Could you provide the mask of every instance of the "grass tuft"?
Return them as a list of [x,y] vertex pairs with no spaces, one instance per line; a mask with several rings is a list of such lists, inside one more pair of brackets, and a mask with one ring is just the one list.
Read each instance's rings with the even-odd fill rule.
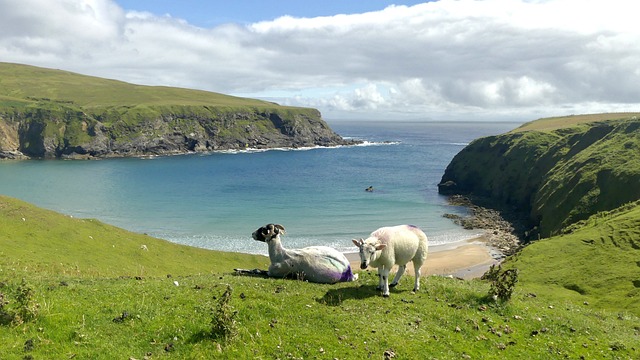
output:
[[218,300],[216,308],[212,310],[212,320],[211,337],[215,340],[223,340],[227,342],[233,339],[237,334],[238,330],[236,321],[237,313],[230,304],[232,298],[233,290],[231,286],[227,285],[226,289]]

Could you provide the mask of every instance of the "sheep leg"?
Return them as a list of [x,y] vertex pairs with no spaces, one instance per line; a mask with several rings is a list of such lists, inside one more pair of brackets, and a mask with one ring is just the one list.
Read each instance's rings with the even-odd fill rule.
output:
[[415,271],[415,280],[414,287],[413,291],[415,292],[419,291],[420,286],[421,266],[416,266],[414,263]]
[[285,262],[281,262],[283,263],[273,263],[269,266],[268,271],[268,276],[270,277],[281,278],[285,278],[295,273],[292,269],[294,268]]
[[235,271],[235,273],[239,275],[258,276],[267,277],[269,276],[268,271],[259,269],[255,269],[251,270],[247,269],[241,269],[237,268],[233,270]]
[[403,275],[406,269],[406,265],[401,265],[403,266],[399,266],[399,268],[392,282],[389,286],[391,287],[395,287],[399,282],[400,279]]
[[389,283],[388,285],[389,269],[382,267],[378,269],[380,284],[380,288],[382,291],[382,296],[385,297],[389,297]]

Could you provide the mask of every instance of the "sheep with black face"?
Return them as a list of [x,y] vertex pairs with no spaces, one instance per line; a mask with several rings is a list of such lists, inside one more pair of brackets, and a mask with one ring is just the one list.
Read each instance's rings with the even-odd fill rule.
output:
[[268,224],[255,230],[252,235],[253,239],[267,243],[271,263],[267,272],[268,276],[277,278],[292,277],[317,283],[332,283],[354,281],[358,278],[352,271],[350,263],[344,254],[333,248],[325,246],[313,246],[300,249],[287,249],[282,246],[280,235],[285,234],[285,228],[278,224]]

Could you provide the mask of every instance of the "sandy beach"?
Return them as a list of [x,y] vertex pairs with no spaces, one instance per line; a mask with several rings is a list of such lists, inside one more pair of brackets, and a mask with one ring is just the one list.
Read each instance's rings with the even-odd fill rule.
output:
[[[498,258],[500,254],[485,244],[486,240],[481,236],[479,237],[452,244],[434,246],[430,246],[426,263],[422,266],[422,275],[433,275],[452,276],[466,279],[477,278],[481,276],[488,270],[491,265],[499,262]],[[348,253],[346,255],[355,271],[378,271],[374,268],[369,268],[365,270],[360,269],[359,253]],[[414,272],[412,263],[408,263],[405,275],[409,275],[413,276]],[[392,272],[397,271],[397,266],[393,266]]]

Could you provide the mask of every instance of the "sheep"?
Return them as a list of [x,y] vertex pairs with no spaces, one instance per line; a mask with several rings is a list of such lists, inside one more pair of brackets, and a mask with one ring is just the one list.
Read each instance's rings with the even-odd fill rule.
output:
[[[424,232],[414,225],[399,225],[391,227],[382,227],[376,230],[366,239],[352,239],[353,243],[359,248],[359,253],[361,261],[361,269],[365,269],[369,266],[378,268],[379,282],[378,290],[382,290],[382,297],[389,297],[389,287],[393,287],[397,285],[406,268],[406,264],[412,260],[415,271],[415,282],[413,291],[418,291],[420,286],[419,280],[420,276],[420,269],[426,260],[428,249],[428,239]],[[388,284],[388,278],[391,267],[396,264],[400,266],[391,284]]]
[[[350,263],[344,254],[331,247],[323,246],[313,246],[300,249],[286,249],[282,246],[280,235],[285,233],[285,228],[278,224],[268,224],[259,228],[252,233],[252,239],[259,241],[266,242],[268,246],[269,256],[271,263],[267,272],[266,276],[279,278],[290,277],[317,283],[326,283],[330,284],[357,280],[357,275],[352,272]],[[264,274],[264,271],[253,270],[249,273],[258,274]]]

